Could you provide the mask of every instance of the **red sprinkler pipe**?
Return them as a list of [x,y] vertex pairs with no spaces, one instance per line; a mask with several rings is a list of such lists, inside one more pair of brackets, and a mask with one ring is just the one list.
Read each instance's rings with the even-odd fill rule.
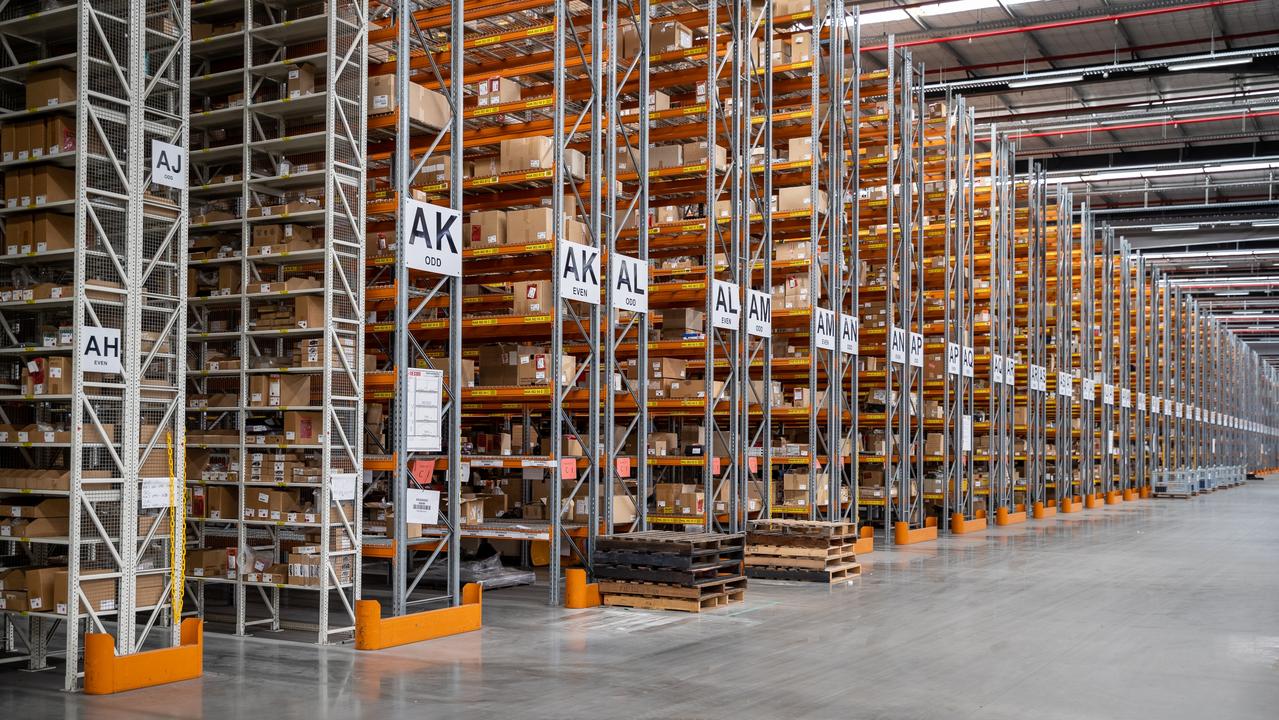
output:
[[[895,47],[909,47],[929,45],[957,41],[978,39],[1046,30],[1080,26],[1098,23],[1196,10],[1256,2],[1256,0],[1213,0],[1186,5],[1111,14],[1098,17],[1050,22],[1036,25],[998,29],[937,38],[927,38],[896,43]],[[863,52],[888,50],[888,44],[862,47]]]

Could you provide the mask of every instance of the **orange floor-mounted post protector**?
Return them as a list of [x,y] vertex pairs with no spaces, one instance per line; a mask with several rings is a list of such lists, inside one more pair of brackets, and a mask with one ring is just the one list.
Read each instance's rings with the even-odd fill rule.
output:
[[1119,504],[1123,501],[1122,496],[1120,491],[1115,490],[1113,491],[1108,491],[1105,495],[1105,502],[1109,505]]
[[898,545],[905,545],[937,540],[937,527],[935,523],[926,525],[921,528],[911,529],[908,522],[896,522],[894,526],[894,542]]
[[565,570],[566,585],[565,600],[565,607],[571,609],[582,609],[600,606],[602,601],[598,583],[588,583],[586,571],[580,568],[574,568]]
[[1152,490],[1150,486],[1143,486],[1140,490],[1140,497],[1144,499],[1149,499],[1152,495]]
[[1027,516],[1026,511],[1011,511],[1006,507],[1001,507],[996,510],[996,525],[1001,526],[1005,526],[1022,523],[1026,522]]
[[1078,512],[1083,509],[1083,505],[1077,496],[1071,496],[1062,499],[1059,504],[1059,512],[1066,514]]
[[397,617],[381,618],[380,603],[374,600],[359,600],[356,605],[355,645],[358,650],[377,650],[479,630],[482,626],[482,587],[475,583],[469,583],[462,587],[462,605],[420,612]]
[[188,618],[182,621],[180,628],[180,645],[119,656],[115,655],[115,642],[113,636],[103,633],[87,633],[85,637],[84,659],[85,663],[84,689],[87,694],[104,695],[198,678],[202,675],[203,621],[197,618]]
[[1051,503],[1047,504],[1041,501],[1038,501],[1033,504],[1032,510],[1034,519],[1043,519],[1054,516],[1057,512],[1057,506]]
[[1094,509],[1103,506],[1104,502],[1100,494],[1094,493],[1087,494],[1084,499],[1084,507],[1088,509]]
[[868,525],[863,525],[859,530],[859,536],[855,543],[854,549],[855,555],[859,555],[868,554],[874,551],[874,528]]
[[951,527],[952,533],[957,535],[968,534],[985,530],[987,527],[986,519],[981,517],[970,519],[965,518],[962,513],[953,513],[951,519]]
[[1123,491],[1122,496],[1123,501],[1130,502],[1138,499],[1138,494],[1137,490],[1133,489],[1127,489]]

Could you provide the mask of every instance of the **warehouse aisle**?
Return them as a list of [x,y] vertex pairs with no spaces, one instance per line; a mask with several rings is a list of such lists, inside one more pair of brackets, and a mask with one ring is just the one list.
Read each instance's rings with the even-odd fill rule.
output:
[[34,717],[225,718],[268,714],[273,720],[359,717],[676,718],[1085,718],[1272,718],[1279,697],[1279,485],[1259,483],[1201,498],[1133,503],[868,557],[861,579],[834,590],[753,582],[745,606],[700,617],[602,609],[565,612],[544,607],[544,589],[494,593],[488,599],[483,633],[373,654],[342,649],[211,636],[203,680],[105,699],[62,693],[55,674],[0,673],[0,702]]

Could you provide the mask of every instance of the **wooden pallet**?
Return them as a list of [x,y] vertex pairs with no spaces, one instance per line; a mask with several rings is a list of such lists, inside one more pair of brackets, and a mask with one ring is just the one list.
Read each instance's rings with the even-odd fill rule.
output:
[[642,609],[700,612],[743,601],[747,584],[747,578],[740,576],[725,578],[694,588],[654,583],[634,582],[600,581],[599,586],[604,605]]
[[693,554],[727,550],[744,546],[745,533],[693,533],[651,530],[638,532],[609,535],[597,538],[595,545],[596,550],[605,551],[655,552],[660,553]]
[[851,538],[856,539],[856,526],[850,522],[835,522],[789,519],[763,519],[750,522],[748,529],[748,534],[758,534],[830,538]]
[[834,584],[844,582],[861,574],[861,566],[857,563],[845,563],[840,565],[819,569],[807,569],[771,566],[747,566],[747,578]]
[[745,557],[758,556],[768,556],[806,558],[841,558],[853,553],[855,549],[855,543],[834,542],[830,543],[818,543],[774,544],[763,542],[753,542],[746,547]]
[[745,561],[746,567],[775,567],[818,570],[845,565],[855,560],[855,554],[851,548],[846,552],[836,555],[820,557],[808,557],[780,556],[764,554],[747,554]]
[[738,576],[742,574],[743,561],[740,557],[730,560],[699,564],[681,568],[662,566],[648,566],[633,564],[610,565],[596,562],[592,567],[593,572],[597,578],[668,584],[690,587],[699,586],[728,577]]

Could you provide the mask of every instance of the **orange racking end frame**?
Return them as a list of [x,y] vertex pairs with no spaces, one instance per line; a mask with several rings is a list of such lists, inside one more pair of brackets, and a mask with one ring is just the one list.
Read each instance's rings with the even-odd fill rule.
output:
[[482,626],[482,587],[475,583],[469,583],[462,588],[462,605],[387,618],[382,618],[380,602],[373,600],[359,600],[356,605],[355,647],[360,650],[377,650],[480,630]]

